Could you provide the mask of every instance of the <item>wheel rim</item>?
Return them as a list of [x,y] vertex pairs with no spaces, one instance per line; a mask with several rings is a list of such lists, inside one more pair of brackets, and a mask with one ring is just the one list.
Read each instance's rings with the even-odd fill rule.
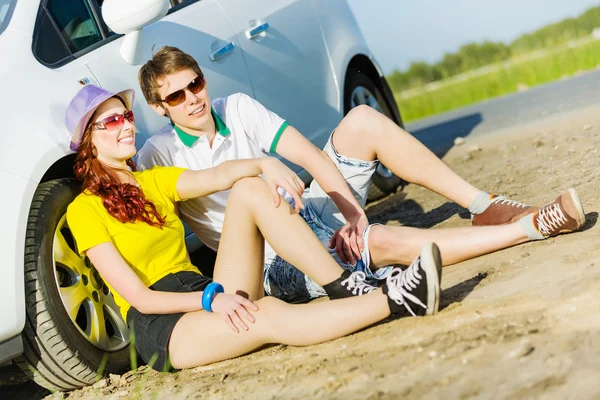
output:
[[[355,87],[350,96],[350,109],[354,108],[360,105],[366,105],[376,110],[381,113],[384,113],[375,95],[367,88],[363,86]],[[384,178],[390,178],[394,175],[393,172],[386,167],[380,162],[375,172]]]
[[377,173],[383,177],[386,178],[390,178],[394,175],[393,172],[386,167],[381,163],[380,162],[376,169],[376,173]]
[[363,86],[356,86],[353,90],[350,96],[350,109],[354,108],[360,105],[367,105],[372,108],[382,113],[383,113],[381,106],[378,101],[374,94],[367,88]]
[[112,352],[125,348],[129,343],[129,331],[126,324],[120,314],[111,292],[87,257],[80,256],[76,250],[75,243],[67,224],[66,215],[63,215],[55,231],[53,243],[53,262],[56,282],[61,300],[70,319],[83,336],[93,345],[105,351]]

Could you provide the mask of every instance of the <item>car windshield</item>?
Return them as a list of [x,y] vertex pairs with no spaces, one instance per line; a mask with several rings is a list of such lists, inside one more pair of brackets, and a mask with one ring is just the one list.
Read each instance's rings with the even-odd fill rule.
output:
[[0,0],[0,35],[5,30],[8,25],[13,10],[17,0]]

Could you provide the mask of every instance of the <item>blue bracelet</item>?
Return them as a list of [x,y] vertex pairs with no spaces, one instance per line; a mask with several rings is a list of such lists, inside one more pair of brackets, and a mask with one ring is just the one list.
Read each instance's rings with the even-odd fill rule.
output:
[[217,293],[224,293],[224,288],[220,283],[212,282],[208,285],[207,285],[203,292],[202,299],[202,306],[205,311],[212,312],[212,307],[211,309],[212,302],[214,298]]

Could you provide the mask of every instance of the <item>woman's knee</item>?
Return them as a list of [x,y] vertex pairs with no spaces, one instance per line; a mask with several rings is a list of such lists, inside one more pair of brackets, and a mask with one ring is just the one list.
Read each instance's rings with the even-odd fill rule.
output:
[[248,203],[254,200],[260,200],[269,195],[269,189],[264,180],[258,177],[247,177],[239,180],[233,185],[229,195],[228,202],[237,202]]
[[256,303],[259,308],[259,311],[256,316],[257,326],[262,332],[266,339],[270,342],[278,342],[279,334],[282,332],[287,319],[286,316],[288,314],[289,308],[293,306],[283,301],[271,296],[267,296],[257,301]]
[[245,195],[251,192],[260,191],[266,189],[266,184],[262,178],[256,177],[247,177],[239,180],[232,185],[231,193],[236,194],[241,194]]

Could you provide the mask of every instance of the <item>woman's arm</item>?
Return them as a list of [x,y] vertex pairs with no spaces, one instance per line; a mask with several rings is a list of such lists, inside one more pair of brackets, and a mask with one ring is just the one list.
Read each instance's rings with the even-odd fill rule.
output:
[[180,176],[177,182],[176,189],[180,198],[186,199],[206,196],[216,192],[230,189],[235,182],[245,177],[253,177],[262,174],[262,168],[261,164],[264,159],[245,159],[243,160],[234,160],[226,161],[215,167],[209,168],[202,170],[186,170]]
[[304,188],[304,184],[296,174],[275,157],[265,157],[263,158],[226,161],[215,167],[202,170],[187,170],[182,173],[177,181],[176,188],[178,194],[181,199],[186,199],[205,196],[217,192],[230,189],[235,182],[245,177],[252,177],[262,174],[274,197],[275,207],[279,206],[280,198],[277,189],[280,187],[287,191],[294,199],[298,210],[303,206],[301,198]]
[[[169,314],[202,310],[202,298],[203,292],[173,292],[155,291],[148,288],[131,269],[123,259],[112,243],[106,242],[90,248],[86,253],[100,274],[108,283],[118,293],[132,306],[144,314]],[[258,310],[257,306],[251,301],[241,296],[222,293],[218,293],[214,298],[212,304],[213,311],[219,314],[233,331],[248,330],[248,325],[241,319],[254,324],[255,320],[250,311]]]
[[140,312],[146,314],[167,314],[202,310],[202,292],[177,293],[154,291],[145,286],[140,279],[126,263],[112,243],[106,242],[90,248],[87,252],[88,257],[100,274],[115,291]]

